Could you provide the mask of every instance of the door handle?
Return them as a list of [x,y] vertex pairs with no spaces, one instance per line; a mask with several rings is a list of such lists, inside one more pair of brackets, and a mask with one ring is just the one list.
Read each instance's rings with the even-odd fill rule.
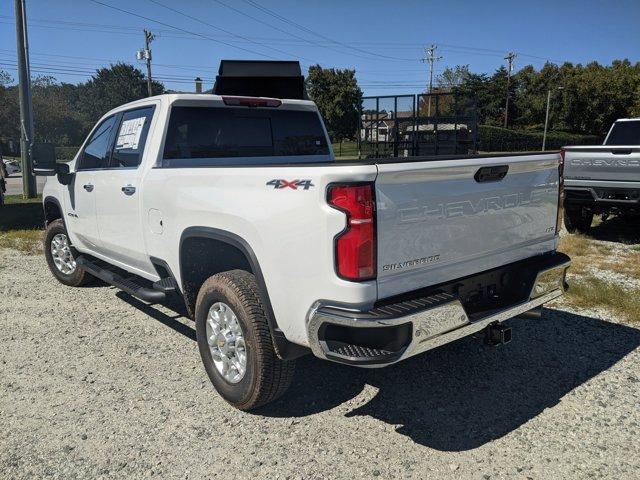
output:
[[94,185],[90,184],[87,184],[83,185],[83,188],[88,192],[92,192],[94,188]]
[[135,193],[136,189],[134,186],[130,185],[126,185],[121,188],[121,191],[126,195],[132,195]]

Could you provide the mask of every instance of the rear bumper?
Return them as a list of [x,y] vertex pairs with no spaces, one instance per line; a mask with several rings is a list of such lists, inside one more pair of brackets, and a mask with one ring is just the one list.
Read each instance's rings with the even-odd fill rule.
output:
[[605,210],[608,208],[625,209],[630,209],[634,210],[640,208],[640,189],[636,184],[636,188],[606,187],[565,187],[565,205],[572,205],[592,207]]
[[435,292],[430,295],[405,298],[396,303],[386,304],[367,311],[354,310],[327,304],[319,305],[311,312],[308,331],[311,350],[317,357],[337,362],[366,367],[383,367],[480,331],[494,323],[499,323],[533,310],[563,294],[567,287],[565,279],[567,269],[570,265],[569,257],[556,253],[554,261],[546,263],[536,274],[526,299],[502,308],[495,309],[485,315],[468,314],[459,298],[449,293]]

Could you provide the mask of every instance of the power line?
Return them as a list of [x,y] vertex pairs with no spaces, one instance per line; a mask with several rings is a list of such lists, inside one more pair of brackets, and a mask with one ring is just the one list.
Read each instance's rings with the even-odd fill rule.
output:
[[[31,72],[52,75],[68,75],[89,78],[93,77],[96,73],[96,71],[69,69],[48,66],[41,64],[32,64]],[[194,80],[189,77],[154,76],[158,80],[174,83],[187,83],[192,84]],[[17,71],[17,65],[14,63],[7,63],[0,61],[0,66],[9,70]]]
[[244,0],[245,2],[264,13],[294,27],[328,41],[336,45],[372,56],[383,58],[396,61],[409,61],[414,62],[418,59],[411,59],[388,56],[367,51],[357,47],[351,46],[347,44],[328,37],[312,30],[277,13],[259,4],[252,0]]
[[[239,38],[262,47],[265,45],[252,40],[248,37],[241,35],[239,35],[227,30],[216,26],[196,17],[194,17],[183,12],[163,4],[156,0],[148,0],[153,3],[171,11],[185,17],[203,24],[210,27],[228,34],[234,37]],[[272,47],[267,47],[272,50],[283,54],[289,56],[296,57],[285,51]]]
[[[63,58],[80,59],[111,63],[127,62],[127,60],[119,59],[110,59],[78,56],[74,55],[65,55],[37,52],[30,52],[30,56],[47,57],[56,57]],[[211,70],[215,72],[219,69],[216,67],[212,67],[196,65],[174,64],[170,64],[154,63],[155,66],[166,67],[174,69],[192,71]],[[88,65],[93,66],[94,62],[81,62],[67,61],[66,64],[79,65]],[[0,49],[0,52],[5,52],[13,54],[16,53],[12,50]]]
[[[108,31],[103,33],[116,33],[136,35],[143,26],[126,26],[73,21],[54,19],[29,18],[29,24],[36,22],[46,23],[54,25],[58,24],[70,26],[81,26],[93,28],[104,28],[112,30],[126,30],[117,32]],[[333,45],[336,41],[332,39],[326,42],[320,42],[299,36],[278,27],[240,10],[220,0],[211,0],[244,16],[299,40],[306,45],[311,44],[325,48],[329,45]],[[483,55],[498,56],[502,57],[504,50],[470,46],[457,45],[437,42],[440,50],[445,51]],[[378,48],[394,48],[398,47],[421,48],[414,43],[386,41],[382,42],[351,40],[343,44],[366,46],[374,46]],[[281,43],[291,45],[300,45],[300,43],[292,43],[290,39],[267,37],[244,36],[249,43],[259,42],[260,46],[265,43]],[[561,63],[564,61],[529,53],[518,52],[519,56],[557,63]],[[0,19],[9,20],[13,25],[14,16],[0,15]],[[157,30],[160,35],[174,30]],[[102,31],[100,30],[89,30],[83,29],[82,31]],[[187,33],[187,37],[192,37],[193,33]],[[44,25],[31,25],[39,27],[44,27]],[[181,35],[174,38],[186,38]],[[232,33],[230,37],[236,35]]]
[[93,3],[130,15],[140,18],[189,34],[195,35],[202,38],[234,48],[257,55],[268,58],[275,58],[260,52],[242,47],[220,40],[215,39],[206,35],[194,32],[157,20],[123,9],[102,2],[98,0],[88,0]]

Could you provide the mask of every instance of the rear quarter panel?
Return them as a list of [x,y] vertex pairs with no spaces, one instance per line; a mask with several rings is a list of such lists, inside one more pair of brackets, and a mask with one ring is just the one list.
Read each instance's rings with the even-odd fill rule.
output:
[[[174,274],[179,276],[180,272],[178,247],[183,230],[196,226],[211,227],[233,233],[246,241],[254,252],[262,270],[270,300],[279,326],[289,340],[307,346],[306,318],[309,310],[316,301],[325,299],[348,304],[372,304],[376,298],[376,282],[353,283],[341,280],[334,273],[333,238],[345,227],[346,219],[343,213],[326,205],[326,189],[330,183],[342,181],[374,181],[376,174],[375,165],[338,166],[326,165],[321,167],[307,166],[255,167],[159,168],[150,169],[145,179],[144,198],[145,212],[152,212],[144,218],[149,255],[166,260]],[[274,180],[309,180],[312,185],[308,188],[276,188],[270,183]],[[157,222],[160,216],[163,221],[162,233],[153,233],[152,222]]]

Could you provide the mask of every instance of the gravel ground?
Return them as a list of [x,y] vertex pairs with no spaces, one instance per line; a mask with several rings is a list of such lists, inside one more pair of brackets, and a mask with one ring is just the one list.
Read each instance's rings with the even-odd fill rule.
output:
[[282,400],[253,414],[237,412],[217,396],[200,365],[192,322],[167,307],[146,305],[108,286],[74,289],[59,285],[48,272],[43,258],[0,249],[0,477],[5,478],[244,478],[471,478],[475,479],[528,478],[638,478],[640,425],[640,330],[599,312],[570,312],[561,306],[545,310],[541,321],[513,319],[514,342],[504,347],[490,349],[471,337],[382,370],[360,370],[307,357],[299,361],[293,386]]

